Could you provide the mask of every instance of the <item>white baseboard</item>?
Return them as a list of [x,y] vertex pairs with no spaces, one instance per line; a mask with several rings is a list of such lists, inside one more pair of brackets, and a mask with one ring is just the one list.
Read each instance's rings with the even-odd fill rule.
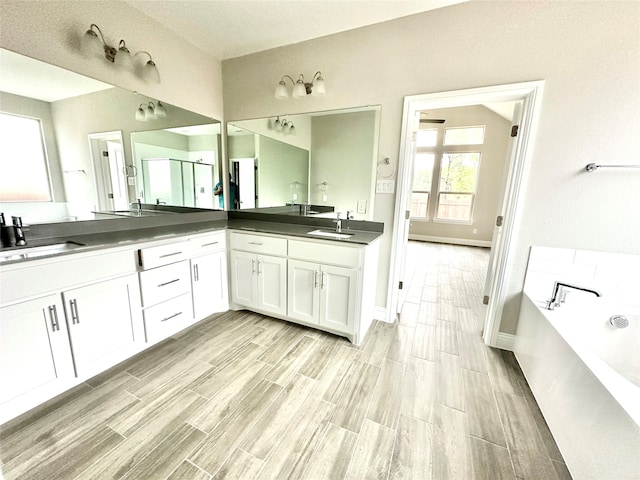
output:
[[510,351],[514,350],[515,343],[515,339],[516,339],[515,335],[501,332],[498,335],[496,343],[497,348]]
[[430,242],[451,244],[471,246],[486,247],[491,247],[491,241],[479,240],[457,238],[445,237],[440,237],[424,235],[414,234],[409,234],[409,240],[414,240]]
[[375,306],[373,310],[373,315],[375,320],[384,321],[382,322],[392,323],[387,318],[387,309],[384,307]]

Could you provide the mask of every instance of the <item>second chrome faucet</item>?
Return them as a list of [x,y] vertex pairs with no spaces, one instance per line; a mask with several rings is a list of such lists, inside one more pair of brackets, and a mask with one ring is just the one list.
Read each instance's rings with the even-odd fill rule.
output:
[[600,297],[602,296],[601,292],[597,290],[584,287],[572,284],[561,282],[556,281],[554,285],[551,298],[547,301],[546,305],[546,309],[550,310],[554,310],[558,306],[565,301],[566,294],[568,293],[565,289],[569,288],[594,294],[595,296]]

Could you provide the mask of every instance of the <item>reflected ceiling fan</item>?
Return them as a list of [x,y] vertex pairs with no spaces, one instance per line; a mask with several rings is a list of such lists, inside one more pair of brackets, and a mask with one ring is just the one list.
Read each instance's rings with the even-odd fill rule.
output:
[[429,114],[430,113],[424,112],[420,112],[420,118],[419,122],[421,125],[424,124],[441,124],[445,123],[445,119],[440,119],[428,118]]

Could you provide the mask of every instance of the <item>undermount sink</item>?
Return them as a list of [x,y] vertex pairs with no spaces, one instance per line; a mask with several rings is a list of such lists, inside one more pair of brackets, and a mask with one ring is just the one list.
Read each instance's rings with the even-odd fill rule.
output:
[[313,230],[315,231],[308,232],[308,235],[314,235],[331,238],[338,239],[347,239],[353,236],[353,234],[344,233],[332,231],[317,230]]
[[75,249],[85,245],[79,243],[68,241],[70,242],[59,243],[35,247],[26,247],[3,252],[0,255],[0,262],[32,258],[56,254]]

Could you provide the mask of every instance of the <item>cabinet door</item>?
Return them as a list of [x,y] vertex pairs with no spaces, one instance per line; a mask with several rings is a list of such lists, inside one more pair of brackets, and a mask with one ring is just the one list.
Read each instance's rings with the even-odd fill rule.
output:
[[72,347],[77,375],[84,378],[105,370],[128,356],[133,348],[135,341],[145,341],[141,338],[134,338],[135,322],[141,322],[141,311],[131,308],[131,297],[140,295],[137,276],[131,275],[63,292]]
[[195,258],[191,260],[192,289],[193,294],[194,316],[196,321],[200,320],[214,313],[228,310],[228,290],[226,260],[226,252],[222,251]]
[[320,268],[318,264],[296,260],[288,260],[288,285],[287,290],[288,294],[287,301],[289,317],[312,324],[317,324],[319,316],[319,296]]
[[356,301],[356,288],[358,276],[357,270],[345,268],[322,265],[321,270],[320,317],[319,321],[320,325],[340,332],[352,334],[354,332]]
[[257,269],[258,289],[258,308],[263,311],[279,315],[286,315],[287,303],[287,259],[283,258],[266,256],[258,256],[257,261],[258,265]]
[[231,263],[230,267],[231,271],[231,297],[233,302],[241,306],[252,307],[257,307],[257,283],[256,279],[257,265],[256,255],[244,252],[232,251],[230,258]]
[[5,307],[0,310],[0,386],[0,404],[17,398],[27,393],[36,394],[38,389],[44,391],[57,381],[74,377],[73,364],[62,302],[59,295],[50,295],[33,300]]

